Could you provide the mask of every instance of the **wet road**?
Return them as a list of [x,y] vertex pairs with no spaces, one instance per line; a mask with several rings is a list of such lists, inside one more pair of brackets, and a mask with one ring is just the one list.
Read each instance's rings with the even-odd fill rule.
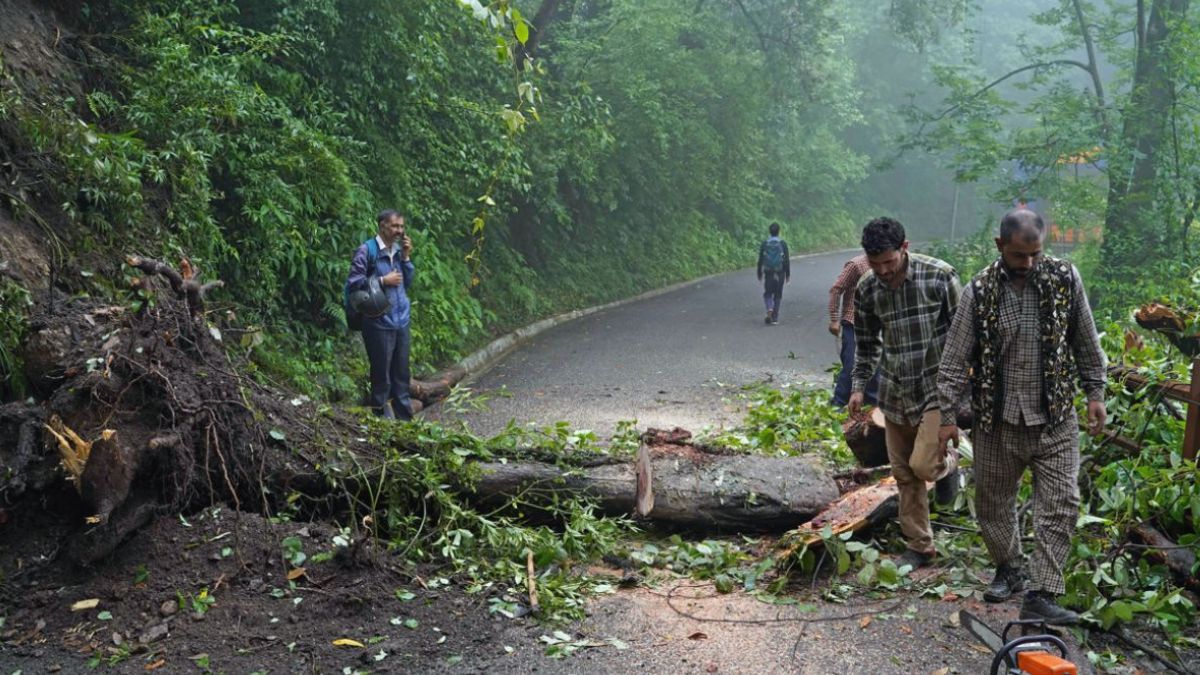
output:
[[563,419],[577,429],[590,429],[602,437],[610,436],[619,420],[636,419],[641,428],[681,426],[695,431],[709,425],[737,423],[740,409],[727,401],[732,392],[726,387],[761,382],[807,382],[823,386],[833,381],[827,370],[837,359],[837,340],[827,332],[827,291],[851,251],[792,259],[792,282],[785,287],[779,325],[765,325],[761,289],[751,268],[694,282],[675,291],[587,316],[541,333],[516,349],[467,385],[482,394],[494,394],[506,389],[509,396],[490,396],[487,411],[464,413],[465,422],[479,434],[497,433],[508,422],[547,424]]

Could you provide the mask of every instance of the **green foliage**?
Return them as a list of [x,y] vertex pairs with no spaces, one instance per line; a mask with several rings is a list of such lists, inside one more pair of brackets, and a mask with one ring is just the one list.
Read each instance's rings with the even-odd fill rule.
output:
[[945,261],[952,265],[958,273],[961,282],[965,284],[977,273],[996,260],[999,255],[994,241],[996,228],[993,223],[989,223],[975,234],[966,239],[957,242],[935,241],[925,248],[922,252]]
[[[397,555],[413,563],[427,561],[446,566],[465,579],[467,592],[528,597],[526,559],[531,554],[537,571],[536,584],[544,618],[553,621],[581,616],[585,597],[607,586],[598,579],[571,573],[572,561],[589,561],[616,550],[621,540],[635,531],[630,520],[598,516],[593,505],[583,498],[565,498],[531,488],[499,510],[485,511],[469,506],[463,495],[473,482],[471,461],[500,459],[503,447],[517,445],[500,438],[487,442],[471,435],[428,423],[383,424],[371,419],[372,437],[388,454],[376,478],[350,473],[353,505],[374,516],[374,534],[386,540]],[[524,515],[533,510],[557,523],[556,527],[526,525]],[[410,452],[412,447],[421,447],[420,455]]]
[[774,388],[763,384],[742,391],[739,397],[747,402],[747,412],[743,423],[734,429],[717,431],[702,440],[723,447],[746,450],[764,454],[791,455],[818,453],[833,465],[840,468],[850,466],[856,461],[842,439],[841,425],[845,415],[831,404],[828,390],[809,388]]
[[[340,292],[354,248],[374,230],[373,213],[388,206],[408,213],[417,270],[413,291],[413,361],[429,364],[451,361],[492,334],[528,320],[751,262],[769,220],[779,219],[794,251],[848,243],[854,232],[844,197],[866,170],[866,158],[847,149],[842,134],[859,120],[851,71],[845,67],[845,26],[828,3],[806,1],[803,12],[774,0],[754,3],[735,21],[715,5],[684,12],[666,0],[564,6],[530,59],[529,9],[514,1],[419,3],[254,0],[125,0],[89,7],[83,15],[94,56],[95,86],[76,99],[55,96],[5,78],[0,105],[37,156],[67,220],[72,253],[102,247],[174,260],[185,255],[207,275],[227,282],[218,301],[233,301],[241,321],[264,332],[252,353],[266,374],[285,377],[307,392],[347,390],[332,371],[345,371]],[[747,41],[747,30],[772,33]]]
[[688,541],[677,535],[673,535],[664,542],[657,543],[647,542],[632,550],[629,557],[632,561],[645,567],[661,569],[696,579],[711,580],[719,593],[728,593],[737,588],[750,592],[764,590],[759,583],[774,566],[773,560],[755,555],[753,549],[759,543],[755,540],[747,539],[741,542],[707,539],[700,541]]
[[27,391],[27,387],[19,354],[20,348],[28,328],[27,316],[32,304],[30,294],[20,285],[4,277],[0,277],[0,401],[24,397]]

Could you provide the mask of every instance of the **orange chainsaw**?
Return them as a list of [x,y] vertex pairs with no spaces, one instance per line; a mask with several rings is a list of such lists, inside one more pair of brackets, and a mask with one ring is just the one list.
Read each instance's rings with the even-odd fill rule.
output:
[[[959,613],[961,624],[994,653],[989,674],[994,675],[1078,675],[1077,666],[1067,659],[1068,649],[1063,640],[1049,632],[1045,622],[1038,620],[1022,620],[1008,622],[1000,635],[968,611],[962,609]],[[1020,628],[1023,634],[1010,640],[1009,633],[1015,627]],[[1057,655],[1051,653],[1051,649],[1057,651]]]

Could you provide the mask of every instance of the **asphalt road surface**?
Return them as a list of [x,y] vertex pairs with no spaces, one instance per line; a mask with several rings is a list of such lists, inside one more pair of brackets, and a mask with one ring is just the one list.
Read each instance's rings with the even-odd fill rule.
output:
[[568,322],[534,337],[467,384],[477,392],[488,396],[487,409],[462,416],[473,431],[490,436],[511,421],[543,425],[565,420],[577,429],[589,429],[606,439],[614,430],[618,421],[636,419],[640,428],[681,426],[696,431],[708,426],[737,424],[741,407],[729,402],[733,387],[759,382],[804,383],[832,388],[832,375],[827,371],[837,359],[837,340],[827,332],[827,291],[852,251],[793,258],[791,282],[785,286],[779,324],[765,326],[761,287],[752,268],[697,281],[671,292]]

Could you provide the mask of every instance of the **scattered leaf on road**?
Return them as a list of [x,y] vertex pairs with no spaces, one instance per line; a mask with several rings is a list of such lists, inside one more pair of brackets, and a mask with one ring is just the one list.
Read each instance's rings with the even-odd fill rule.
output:
[[332,644],[339,647],[350,647],[363,648],[366,646],[359,641],[347,638],[333,639]]
[[860,629],[865,629],[872,623],[873,619],[873,615],[866,615],[861,618],[859,622]]
[[296,567],[287,573],[287,581],[293,581],[301,577],[305,576],[306,572],[305,567]]
[[700,632],[696,632],[688,636],[688,639],[693,640],[700,640],[709,638],[706,633]]

